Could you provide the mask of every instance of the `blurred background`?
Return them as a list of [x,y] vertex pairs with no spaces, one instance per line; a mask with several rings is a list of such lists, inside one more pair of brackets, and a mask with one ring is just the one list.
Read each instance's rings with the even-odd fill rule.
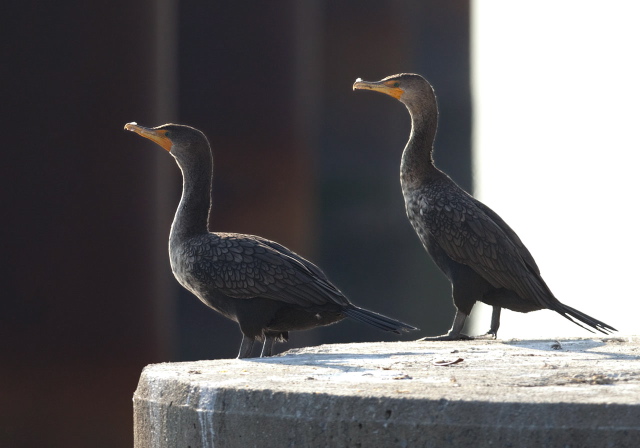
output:
[[[236,357],[241,337],[237,325],[209,310],[177,284],[170,271],[167,250],[169,229],[181,190],[181,176],[173,158],[152,143],[122,130],[129,120],[149,127],[173,121],[203,129],[212,143],[215,161],[211,230],[258,234],[279,242],[315,262],[357,304],[421,327],[404,340],[447,332],[454,314],[449,284],[431,262],[406,219],[399,181],[399,162],[411,125],[404,105],[384,95],[351,91],[357,76],[371,81],[400,72],[419,72],[432,82],[438,96],[441,120],[436,141],[436,163],[467,191],[474,191],[514,227],[536,258],[546,279],[561,300],[628,333],[634,331],[629,304],[637,311],[639,294],[632,289],[638,246],[635,228],[638,95],[636,59],[639,34],[632,23],[634,3],[570,2],[563,9],[550,2],[488,2],[412,0],[233,2],[163,0],[47,3],[27,0],[7,7],[2,33],[3,204],[0,335],[0,447],[115,447],[132,445],[132,397],[142,368],[149,363]],[[399,340],[356,322],[347,321],[322,329],[295,334],[277,349],[337,342]],[[549,312],[529,314],[514,327],[515,313],[504,313],[501,337],[590,335]],[[471,324],[486,332],[489,316]]]

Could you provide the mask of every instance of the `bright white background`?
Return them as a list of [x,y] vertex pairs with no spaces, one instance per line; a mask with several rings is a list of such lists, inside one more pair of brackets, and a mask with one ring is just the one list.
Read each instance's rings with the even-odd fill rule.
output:
[[[640,295],[638,278],[640,274],[640,191],[638,178],[640,148],[640,2],[622,1],[476,0],[472,7],[475,195],[497,212],[519,235],[534,256],[548,285],[561,301],[617,328],[623,334],[639,334]],[[589,336],[588,332],[570,323],[550,310],[523,314],[504,310],[499,334],[501,338]],[[483,305],[474,308],[471,334],[485,332],[489,328],[490,308]]]

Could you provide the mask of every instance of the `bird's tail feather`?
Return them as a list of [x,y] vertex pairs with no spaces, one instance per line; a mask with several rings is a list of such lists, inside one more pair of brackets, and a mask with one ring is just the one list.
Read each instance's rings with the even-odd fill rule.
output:
[[345,315],[353,319],[373,326],[381,330],[393,332],[399,334],[403,331],[408,332],[406,331],[418,330],[418,328],[365,309],[353,306],[343,310]]
[[588,331],[593,332],[591,329],[587,328],[578,322],[579,321],[592,328],[604,334],[608,334],[618,330],[613,327],[603,322],[598,320],[562,303],[558,302],[558,304],[554,304],[551,308],[572,322],[580,326]]

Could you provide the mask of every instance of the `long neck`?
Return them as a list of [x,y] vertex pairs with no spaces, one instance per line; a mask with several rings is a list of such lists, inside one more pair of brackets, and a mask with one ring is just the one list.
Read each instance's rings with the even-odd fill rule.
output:
[[183,175],[183,189],[181,199],[172,224],[170,240],[187,238],[208,232],[208,225],[211,202],[212,175],[213,161],[209,151],[197,160],[177,160]]
[[438,112],[434,96],[430,102],[428,97],[417,102],[406,104],[408,110],[411,116],[412,127],[409,140],[402,154],[401,167],[401,181],[404,188],[410,188],[421,184],[426,177],[436,169],[433,163],[432,154],[438,119]]

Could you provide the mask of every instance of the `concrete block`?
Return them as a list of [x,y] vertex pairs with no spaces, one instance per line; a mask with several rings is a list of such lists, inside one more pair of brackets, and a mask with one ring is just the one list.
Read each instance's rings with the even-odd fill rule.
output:
[[134,396],[135,448],[162,447],[202,448],[207,447],[459,447],[640,447],[640,337],[598,339],[372,343],[330,345],[293,350],[274,358],[206,361],[151,365],[145,368]]

